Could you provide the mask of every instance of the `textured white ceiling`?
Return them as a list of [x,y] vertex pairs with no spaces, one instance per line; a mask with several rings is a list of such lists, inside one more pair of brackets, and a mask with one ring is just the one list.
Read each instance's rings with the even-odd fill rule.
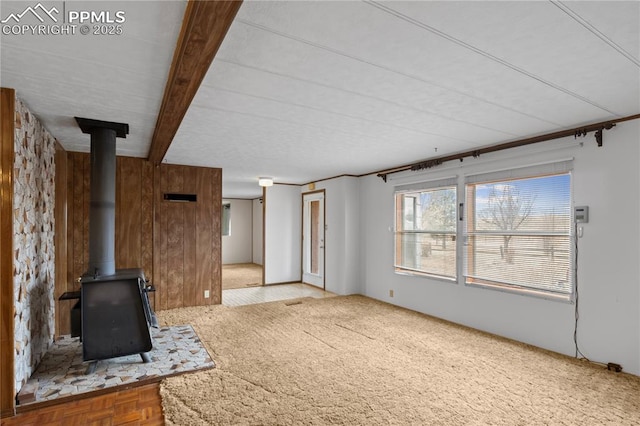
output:
[[300,184],[341,174],[362,174],[442,155],[640,112],[640,24],[640,5],[636,2],[323,2],[249,2],[243,4],[184,120],[165,158],[166,162],[223,168],[224,197],[258,197],[257,176],[274,176],[277,182]]
[[[260,196],[257,176],[273,176],[277,182],[301,184],[342,174],[362,174],[452,153],[640,112],[640,2],[494,2],[414,1],[410,2],[330,1],[244,1],[164,160],[169,163],[223,168],[224,198],[248,198]],[[130,123],[131,134],[118,144],[118,155],[147,156],[186,2],[182,1],[115,2],[99,1],[63,3],[66,7],[127,11],[123,36],[1,36],[0,85],[17,89],[19,95],[69,151],[89,151],[89,138],[79,131],[73,116]],[[38,2],[0,2],[0,18]]]
[[[51,133],[69,151],[89,151],[90,137],[81,132],[73,117],[77,116],[107,121],[123,122],[130,124],[130,133],[125,140],[119,139],[116,146],[118,155],[146,157],[153,133],[186,4],[185,1],[163,1],[41,1],[46,8],[57,7],[61,20],[62,10],[126,12],[121,35],[81,35],[78,27],[75,35],[1,35],[0,82],[2,86],[16,89],[18,95],[40,119]],[[0,2],[0,19],[4,19],[12,13],[21,13],[26,7],[38,5],[36,1]],[[20,24],[39,24],[33,16],[27,15]],[[48,17],[44,24],[52,24]]]

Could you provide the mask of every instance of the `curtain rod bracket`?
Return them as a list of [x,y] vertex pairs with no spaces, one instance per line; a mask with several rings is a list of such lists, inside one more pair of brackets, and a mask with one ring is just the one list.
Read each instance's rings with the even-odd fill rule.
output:
[[386,184],[387,181],[387,174],[381,173],[380,172],[377,176],[381,178]]
[[603,130],[609,130],[616,126],[616,124],[610,122],[606,123],[600,127],[595,129],[593,127],[589,128],[583,128],[575,130],[574,135],[574,139],[577,139],[579,137],[585,137],[589,132],[594,131],[594,136],[596,140],[598,148],[603,146]]
[[614,123],[607,123],[598,130],[597,130],[594,135],[597,143],[598,148],[603,146],[603,130],[609,130],[616,126],[616,124]]
[[602,129],[598,130],[594,133],[594,134],[597,144],[598,147],[602,147],[603,145],[603,133]]

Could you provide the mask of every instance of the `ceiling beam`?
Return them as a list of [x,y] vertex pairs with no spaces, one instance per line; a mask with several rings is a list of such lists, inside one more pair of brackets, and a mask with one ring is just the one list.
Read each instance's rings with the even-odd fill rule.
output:
[[187,4],[180,34],[174,55],[161,106],[147,159],[155,164],[159,164],[163,159],[195,95],[237,12],[243,1],[206,1],[190,0]]

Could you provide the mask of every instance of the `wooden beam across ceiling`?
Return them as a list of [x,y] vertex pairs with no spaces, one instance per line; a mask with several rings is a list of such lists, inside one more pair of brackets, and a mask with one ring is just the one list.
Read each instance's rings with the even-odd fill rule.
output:
[[187,5],[180,34],[174,55],[162,102],[148,156],[148,160],[155,164],[159,164],[163,159],[202,81],[243,1],[207,1],[189,0]]

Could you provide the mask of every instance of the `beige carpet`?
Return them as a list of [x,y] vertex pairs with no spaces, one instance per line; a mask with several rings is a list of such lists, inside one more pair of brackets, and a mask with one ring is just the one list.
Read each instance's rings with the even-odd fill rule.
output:
[[217,369],[168,379],[162,383],[161,392],[166,422],[171,425],[225,425],[344,424],[369,425],[388,424],[409,425],[557,425],[640,425],[640,378],[622,373],[612,373],[601,367],[451,324],[360,296],[348,296],[323,299],[300,299],[298,304],[279,302],[237,307],[220,306],[178,309],[159,313],[162,320],[170,324],[191,322],[217,364]]
[[262,285],[262,267],[263,266],[251,263],[245,263],[241,264],[231,264],[222,266],[222,290],[253,287]]

